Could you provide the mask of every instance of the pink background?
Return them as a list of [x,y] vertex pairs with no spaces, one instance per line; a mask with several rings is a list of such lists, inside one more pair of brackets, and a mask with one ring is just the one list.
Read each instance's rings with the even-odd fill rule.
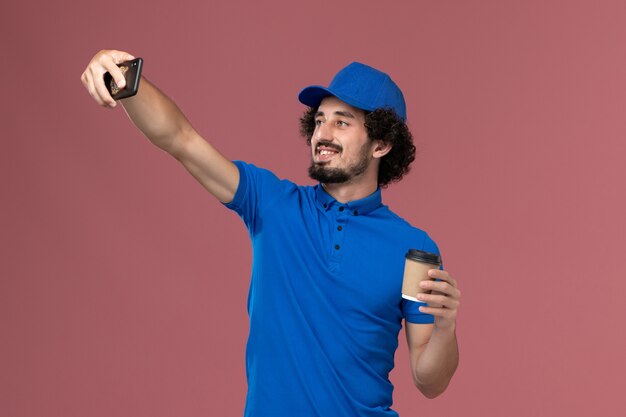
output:
[[392,379],[396,386],[394,407],[404,416],[622,416],[625,341],[623,337],[626,232],[624,191],[626,138],[626,3],[622,1],[435,1],[191,2],[187,1],[71,2],[7,1],[0,6],[0,36],[3,55],[0,140],[0,415],[13,417],[68,416],[241,416],[245,392],[244,351],[247,332],[246,300],[251,256],[246,230],[236,215],[218,205],[172,158],[149,145],[119,108],[111,112],[95,105],[78,79],[93,54],[106,47],[126,50],[145,59],[145,74],[179,104],[199,131],[230,158],[247,160],[305,184],[308,151],[298,133],[299,89],[313,83],[327,83],[338,69],[357,59],[389,72],[405,92],[410,123],[420,152],[410,176],[384,193],[385,202],[415,225],[428,231],[441,247],[448,270],[458,279],[463,295],[458,327],[462,362],[448,391],[436,400],[425,400],[412,385],[403,334]]

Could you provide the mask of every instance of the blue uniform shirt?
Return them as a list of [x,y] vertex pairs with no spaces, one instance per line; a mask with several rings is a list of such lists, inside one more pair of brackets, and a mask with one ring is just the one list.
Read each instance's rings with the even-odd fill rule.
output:
[[248,228],[253,248],[252,274],[248,300],[250,330],[246,352],[246,368],[248,387],[245,417],[351,417],[398,416],[391,408],[393,386],[387,377],[393,367],[402,317],[413,323],[433,323],[433,316],[418,312],[419,303],[401,298],[401,290],[406,251],[412,248],[438,253],[438,248],[425,232],[413,227],[382,204],[380,189],[366,198],[342,204],[326,193],[322,186],[299,186],[289,181],[279,179],[271,172],[240,161],[235,161],[240,173],[240,182],[233,201],[225,206],[239,213]]

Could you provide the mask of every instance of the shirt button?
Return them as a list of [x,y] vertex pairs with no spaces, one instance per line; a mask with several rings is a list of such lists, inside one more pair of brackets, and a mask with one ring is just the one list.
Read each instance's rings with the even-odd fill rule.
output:
[[337,230],[339,231],[343,231],[341,230],[343,229],[341,225],[339,225],[338,227],[337,225]]
[[339,206],[339,211],[342,212],[343,212],[345,208],[342,206],[340,208]]
[[357,214],[358,216],[358,210],[354,210],[353,214],[356,216]]
[[335,248],[337,250],[341,249],[340,248],[340,245],[335,245],[334,249]]
[[324,208],[327,208],[327,204],[325,202],[323,205]]

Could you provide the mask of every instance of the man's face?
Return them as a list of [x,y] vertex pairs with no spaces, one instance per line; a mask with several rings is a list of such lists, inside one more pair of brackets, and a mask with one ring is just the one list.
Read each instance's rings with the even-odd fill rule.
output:
[[332,95],[323,99],[316,114],[315,120],[316,126],[311,139],[312,161],[309,171],[310,177],[323,183],[343,183],[351,181],[363,175],[370,166],[374,143],[368,138],[365,124],[365,116],[364,112],[345,103]]

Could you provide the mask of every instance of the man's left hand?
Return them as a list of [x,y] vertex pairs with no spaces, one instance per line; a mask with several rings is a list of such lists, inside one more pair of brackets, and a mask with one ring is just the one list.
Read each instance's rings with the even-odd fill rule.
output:
[[457,286],[456,280],[445,270],[433,269],[428,271],[429,277],[440,281],[429,280],[425,280],[420,283],[420,287],[424,290],[434,292],[431,294],[418,294],[417,299],[430,305],[420,307],[420,311],[435,316],[435,327],[442,329],[445,328],[450,328],[454,329],[456,321],[457,312],[459,307],[461,294]]

